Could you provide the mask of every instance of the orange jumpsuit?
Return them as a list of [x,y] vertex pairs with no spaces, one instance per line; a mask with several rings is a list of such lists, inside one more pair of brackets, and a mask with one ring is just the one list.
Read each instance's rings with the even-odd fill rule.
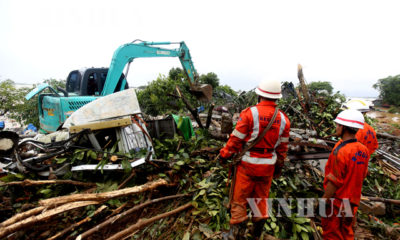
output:
[[363,144],[368,148],[370,156],[371,155],[372,155],[378,147],[379,146],[375,131],[369,124],[365,123],[364,122],[364,127],[363,129],[359,129],[356,135],[357,140]]
[[[273,175],[275,168],[275,164],[283,165],[283,160],[285,159],[288,148],[290,122],[287,116],[283,112],[279,111],[274,122],[262,140],[259,141],[254,147],[244,154],[241,161],[238,166],[236,174],[236,179],[233,197],[231,207],[231,224],[238,224],[248,219],[247,210],[247,198],[261,198],[262,200],[256,204],[262,216],[253,218],[254,222],[268,217],[266,201],[268,197]],[[248,108],[242,111],[236,126],[224,148],[219,151],[222,158],[230,158],[234,153],[240,152],[245,144],[254,140],[261,134],[268,124],[272,117],[276,106],[276,102],[264,100],[256,105]]]
[[[343,142],[341,139],[336,145],[329,157],[328,161],[325,168],[324,190],[330,180],[337,188],[333,197],[334,199],[332,206],[328,203],[327,210],[328,217],[322,217],[323,239],[354,239],[353,227],[355,220],[355,216],[360,200],[363,181],[367,174],[369,157],[368,148],[354,139]],[[340,209],[344,199],[349,200],[353,213],[353,217],[344,217]],[[334,213],[329,216],[332,211]]]

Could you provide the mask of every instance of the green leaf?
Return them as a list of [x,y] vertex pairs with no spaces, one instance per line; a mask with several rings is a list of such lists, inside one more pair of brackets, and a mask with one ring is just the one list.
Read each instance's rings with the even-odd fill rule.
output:
[[302,240],[309,240],[309,237],[307,233],[305,232],[301,232],[301,236]]
[[176,164],[180,166],[184,165],[185,163],[185,162],[181,160],[182,161],[178,161]]
[[40,193],[44,194],[45,195],[46,195],[52,192],[52,190],[50,189],[43,189],[39,191],[41,192]]
[[272,229],[275,229],[277,225],[276,224],[275,222],[271,222],[271,224],[270,225]]
[[218,211],[212,210],[214,211],[208,211],[208,212],[211,216],[215,216],[220,212]]
[[93,151],[89,150],[88,155],[94,160],[98,159],[97,158],[97,154]]
[[66,158],[56,158],[56,163],[59,164],[60,164],[66,161],[68,159]]
[[204,195],[206,192],[205,188],[204,190],[203,188],[199,193],[199,195]]
[[22,174],[18,173],[14,175],[16,176],[15,177],[19,179],[23,179],[26,177]]
[[115,152],[117,147],[118,141],[112,146],[112,147],[110,151],[108,152],[113,153]]
[[79,160],[83,160],[85,152],[84,154],[84,152],[80,152],[79,154],[78,152],[77,159]]
[[307,222],[310,222],[310,219],[306,218],[296,218],[292,219],[295,220],[293,221],[299,224],[303,224]]
[[197,215],[203,211],[200,210],[195,210],[197,211],[192,211],[192,215]]

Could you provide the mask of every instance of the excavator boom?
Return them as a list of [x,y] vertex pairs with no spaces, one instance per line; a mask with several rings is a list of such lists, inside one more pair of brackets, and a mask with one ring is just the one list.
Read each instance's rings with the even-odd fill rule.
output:
[[[200,101],[210,101],[212,97],[212,86],[205,84],[199,84],[197,71],[194,67],[189,50],[185,43],[183,41],[178,43],[164,42],[145,42],[124,44],[117,49],[114,53],[108,72],[104,87],[101,95],[107,95],[115,92],[116,90],[117,84],[122,72],[126,65],[131,62],[136,58],[161,57],[178,57],[185,73],[190,86],[191,91]],[[161,45],[170,45],[172,44],[179,44],[180,47],[176,49],[169,49],[157,47]],[[124,87],[123,83],[122,87]]]

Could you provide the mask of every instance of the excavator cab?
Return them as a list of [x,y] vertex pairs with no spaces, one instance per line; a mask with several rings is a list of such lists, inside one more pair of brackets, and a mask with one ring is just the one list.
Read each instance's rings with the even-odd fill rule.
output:
[[[99,96],[103,89],[106,79],[108,71],[108,68],[83,68],[85,69],[71,71],[68,76],[66,82],[66,91],[68,95],[87,96]],[[126,76],[122,73],[117,84],[116,91],[124,90],[129,88],[128,84],[125,80],[125,85],[124,82]],[[124,87],[121,90],[121,87],[124,83]]]

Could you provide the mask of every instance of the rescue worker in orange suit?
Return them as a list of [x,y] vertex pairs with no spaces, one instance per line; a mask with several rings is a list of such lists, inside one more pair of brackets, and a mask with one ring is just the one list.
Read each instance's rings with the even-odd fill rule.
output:
[[[280,176],[288,148],[290,122],[287,116],[279,110],[275,120],[265,135],[255,146],[245,153],[237,167],[236,175],[231,206],[230,232],[228,236],[224,236],[224,239],[236,239],[243,236],[248,221],[247,207],[248,203],[247,198],[259,198],[263,199],[257,205],[261,215],[260,217],[251,217],[254,224],[253,236],[260,237],[265,221],[268,217],[267,210],[267,201],[272,180],[272,178]],[[224,148],[220,149],[220,161],[225,161],[241,151],[246,144],[255,140],[263,131],[267,126],[272,117],[277,106],[276,101],[282,97],[281,92],[281,85],[279,81],[262,81],[255,91],[258,96],[258,104],[242,111],[236,126]]]
[[[353,229],[356,219],[355,215],[357,211],[361,196],[361,192],[363,181],[366,176],[368,168],[369,154],[367,147],[357,141],[356,134],[359,129],[363,129],[364,123],[364,117],[359,111],[353,110],[344,110],[335,118],[336,126],[336,133],[341,139],[335,146],[330,155],[325,168],[325,176],[323,185],[325,192],[322,198],[326,200],[326,216],[322,216],[323,239],[354,239],[354,233]],[[347,212],[345,212],[346,209],[345,200],[348,204]]]
[[[369,150],[369,154],[372,155],[376,150],[379,146],[375,130],[368,124],[365,121],[364,126],[364,128],[359,130],[356,135],[357,140],[366,146]],[[345,107],[348,109],[356,110],[360,112],[365,116],[366,113],[370,111],[368,104],[361,100],[350,100],[350,101],[346,103]]]

